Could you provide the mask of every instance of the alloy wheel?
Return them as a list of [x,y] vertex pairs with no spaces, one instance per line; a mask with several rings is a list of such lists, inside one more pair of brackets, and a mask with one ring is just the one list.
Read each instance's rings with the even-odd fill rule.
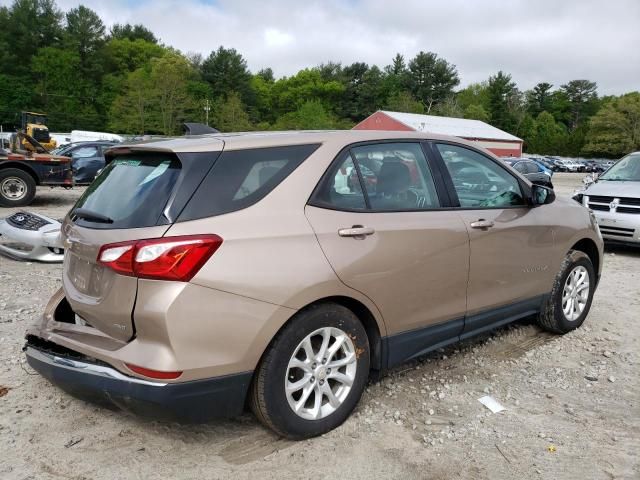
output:
[[353,341],[344,331],[333,327],[325,327],[314,331],[303,339],[295,349],[288,363],[285,381],[285,392],[290,408],[299,416],[308,420],[318,420],[326,417],[336,411],[348,396],[356,377],[357,363],[357,356]]
[[574,321],[578,319],[585,309],[588,301],[590,289],[589,273],[584,266],[578,265],[571,271],[566,279],[562,295],[562,308],[565,318],[569,321]]

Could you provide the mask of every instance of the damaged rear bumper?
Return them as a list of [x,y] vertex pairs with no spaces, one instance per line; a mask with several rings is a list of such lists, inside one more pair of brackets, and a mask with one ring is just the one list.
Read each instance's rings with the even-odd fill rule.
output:
[[63,262],[64,252],[60,237],[61,224],[57,221],[41,215],[25,212],[18,212],[0,221],[0,239],[7,243],[0,243],[0,253],[19,260],[27,260],[51,263]]
[[28,337],[28,341],[24,348],[29,365],[49,381],[75,397],[107,407],[120,409],[141,416],[157,419],[182,422],[202,422],[215,418],[236,416],[242,413],[247,392],[251,381],[252,373],[248,372],[202,380],[189,381],[180,383],[169,383],[155,382],[127,376],[104,363],[79,356],[61,354],[44,347]]

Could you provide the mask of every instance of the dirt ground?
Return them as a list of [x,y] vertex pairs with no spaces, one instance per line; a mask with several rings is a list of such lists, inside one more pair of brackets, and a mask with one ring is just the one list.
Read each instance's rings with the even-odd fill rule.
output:
[[[21,351],[25,331],[60,284],[61,265],[25,264],[0,257],[0,479],[183,479],[327,478],[478,479],[640,479],[640,378],[638,364],[640,349],[640,249],[607,248],[602,278],[590,315],[581,329],[561,337],[544,333],[530,322],[522,322],[468,342],[426,356],[394,370],[380,382],[369,385],[355,413],[343,426],[321,437],[297,443],[281,440],[264,429],[250,414],[234,419],[194,427],[145,421],[79,401],[58,390],[28,368]],[[82,190],[42,189],[30,210],[60,219]],[[580,184],[581,174],[557,174],[554,178],[559,195],[568,195]],[[507,408],[494,415],[476,400],[489,393]],[[0,216],[12,213],[6,208]]]

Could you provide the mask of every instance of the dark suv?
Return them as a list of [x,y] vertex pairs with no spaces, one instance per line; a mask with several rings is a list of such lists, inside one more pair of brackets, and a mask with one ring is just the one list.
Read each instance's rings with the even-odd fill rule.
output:
[[55,150],[56,154],[72,158],[72,162],[73,176],[75,184],[90,184],[95,178],[97,174],[105,165],[105,158],[104,154],[105,150],[114,146],[118,142],[108,141],[89,141],[85,142],[79,142],[65,145]]

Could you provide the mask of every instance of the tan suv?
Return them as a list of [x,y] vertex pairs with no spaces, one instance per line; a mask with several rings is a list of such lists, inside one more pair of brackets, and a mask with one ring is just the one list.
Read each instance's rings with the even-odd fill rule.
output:
[[560,334],[579,327],[587,315],[602,265],[602,239],[588,209],[571,200],[557,199],[551,190],[534,185],[489,153],[459,139],[414,133],[345,131],[339,132],[257,133],[189,137],[113,148],[107,153],[107,166],[64,219],[63,234],[66,249],[62,289],[52,297],[39,324],[27,332],[26,354],[29,364],[46,378],[72,394],[145,415],[195,421],[241,413],[247,403],[263,423],[285,437],[300,439],[320,434],[340,425],[355,407],[370,376],[441,347],[527,316],[537,315],[541,326]]

